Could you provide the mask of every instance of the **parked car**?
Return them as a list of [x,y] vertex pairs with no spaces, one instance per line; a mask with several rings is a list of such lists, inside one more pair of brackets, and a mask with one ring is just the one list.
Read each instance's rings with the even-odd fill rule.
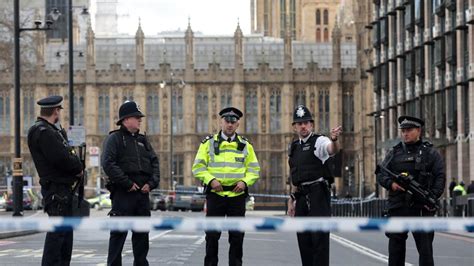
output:
[[5,209],[6,207],[6,201],[5,196],[7,195],[0,195],[0,209]]
[[155,192],[151,192],[149,195],[150,199],[150,209],[153,210],[159,210],[164,211],[168,210],[169,206],[169,202],[168,197],[160,193]]
[[99,210],[103,209],[104,208],[111,208],[111,203],[110,194],[108,193],[106,194],[101,194],[98,196],[93,198],[87,199],[92,209],[93,208]]
[[[23,209],[26,210],[31,210],[37,205],[33,202],[34,200],[26,190],[24,190],[23,193]],[[7,197],[6,202],[6,211],[12,211],[14,207],[13,200],[13,194],[9,194]]]
[[205,199],[205,195],[203,195],[203,191],[202,187],[194,186],[185,186],[177,185],[173,197],[173,193],[170,197],[169,210],[180,210],[187,211],[185,210],[198,211],[202,211],[204,208]]

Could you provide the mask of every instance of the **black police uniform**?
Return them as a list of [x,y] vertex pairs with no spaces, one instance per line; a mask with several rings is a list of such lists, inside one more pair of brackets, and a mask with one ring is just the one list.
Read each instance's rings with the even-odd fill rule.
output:
[[[432,192],[438,199],[443,193],[446,180],[443,161],[440,154],[433,148],[431,143],[420,140],[414,143],[407,143],[401,142],[394,146],[387,154],[382,164],[388,169],[397,174],[404,172],[411,174],[419,183]],[[391,188],[393,180],[382,171],[377,174],[377,180],[379,184],[388,190],[388,215],[396,217],[415,216],[435,216],[434,212],[427,209],[404,191],[393,191]],[[389,265],[405,265],[406,241],[409,233],[405,232],[403,233],[386,233],[389,238]],[[434,232],[423,233],[421,232],[412,232],[414,237],[419,255],[419,265],[434,265],[433,256],[432,244],[434,237]],[[424,124],[423,120],[413,117],[403,116],[398,119],[401,128],[408,128],[417,127],[421,128]]]
[[[136,191],[128,192],[134,183],[138,185],[141,189],[147,183],[151,190],[159,186],[160,176],[158,159],[154,151],[146,137],[138,132],[133,134],[128,131],[126,127],[121,126],[119,130],[112,131],[104,143],[104,148],[102,166],[109,179],[107,186],[111,191],[112,209],[109,214],[112,216],[150,216],[150,205],[148,193],[142,193],[140,190]],[[127,236],[127,232],[117,231],[111,231],[110,235],[107,265],[121,265],[122,249]],[[134,265],[148,265],[147,256],[149,248],[149,234],[145,233],[133,232],[132,240],[134,259]],[[143,116],[135,102],[126,102],[121,107],[119,111],[120,119],[117,123],[119,126],[124,118],[134,116]]]
[[[83,167],[79,158],[74,151],[69,145],[66,133],[63,129],[58,129],[55,125],[50,123],[42,117],[38,117],[34,125],[29,129],[28,136],[28,146],[40,178],[41,191],[43,196],[45,205],[44,210],[50,216],[72,216],[72,207],[73,185],[78,179]],[[46,235],[42,259],[42,265],[69,265],[71,258],[73,242],[73,231],[66,232],[48,232]],[[51,96],[36,102],[43,108],[61,108],[62,96]]]
[[[327,217],[331,216],[330,200],[330,184],[334,181],[326,161],[324,163],[314,154],[316,142],[318,138],[328,138],[324,136],[311,133],[307,141],[297,140],[291,143],[289,147],[289,159],[290,173],[292,184],[297,187],[297,191],[291,195],[296,202],[295,211],[295,216],[300,217],[310,216],[315,217]],[[325,232],[304,232],[302,233],[297,233],[298,242],[302,265],[329,265],[329,233]],[[294,113],[293,123],[308,121],[314,122],[310,112],[305,106],[298,106]]]

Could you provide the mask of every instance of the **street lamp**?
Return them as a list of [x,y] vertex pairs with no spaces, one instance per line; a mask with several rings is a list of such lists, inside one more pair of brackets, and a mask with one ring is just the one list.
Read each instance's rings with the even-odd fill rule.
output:
[[51,30],[55,16],[52,12],[48,17],[53,20],[45,20],[45,28],[40,26],[44,23],[38,20],[34,21],[35,27],[31,28],[20,28],[20,9],[19,0],[14,0],[14,44],[14,86],[15,92],[14,96],[15,104],[15,130],[14,134],[15,142],[15,157],[13,161],[13,169],[12,173],[13,177],[13,200],[14,204],[13,209],[13,216],[23,216],[23,177],[22,166],[21,149],[20,126],[20,58],[20,32],[25,31],[42,31]]
[[[378,122],[379,120],[384,118],[384,116],[379,112],[375,112],[373,113],[374,121],[374,137],[375,157],[375,168],[374,168],[375,170],[378,164]],[[378,198],[379,196],[379,186],[377,180],[375,180],[375,197]]]
[[174,90],[174,86],[175,84],[179,86],[181,88],[185,86],[186,85],[183,79],[179,79],[177,80],[173,79],[175,73],[171,72],[170,75],[170,80],[168,81],[163,80],[160,84],[160,88],[165,88],[165,86],[169,84],[170,91],[169,93],[170,103],[169,108],[170,106],[170,139],[169,160],[170,182],[170,189],[173,189],[173,180],[174,182],[173,174],[174,176],[173,167],[173,114],[173,98],[172,94]]

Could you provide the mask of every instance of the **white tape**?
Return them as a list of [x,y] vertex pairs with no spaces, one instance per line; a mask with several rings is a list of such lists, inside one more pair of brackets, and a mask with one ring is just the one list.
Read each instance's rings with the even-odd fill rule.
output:
[[375,218],[319,217],[277,218],[277,217],[247,218],[240,217],[222,218],[213,217],[209,218],[189,218],[169,217],[157,218],[141,217],[65,218],[60,217],[44,218],[26,218],[10,217],[0,219],[0,231],[28,230],[47,231],[62,231],[66,230],[83,231],[91,231],[128,230],[141,231],[172,230],[192,232],[210,230],[225,231],[230,230],[251,232],[256,231],[272,231],[293,232],[312,231],[345,232],[381,231],[388,232],[419,231],[461,231],[474,232],[474,218],[401,218],[379,219]]

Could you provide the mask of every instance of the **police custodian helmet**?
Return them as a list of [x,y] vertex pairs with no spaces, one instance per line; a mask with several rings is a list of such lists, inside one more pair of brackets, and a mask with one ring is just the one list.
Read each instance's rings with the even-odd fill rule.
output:
[[399,129],[416,128],[420,128],[424,126],[424,122],[423,120],[416,117],[408,116],[401,116],[398,118],[399,128]]
[[142,117],[146,116],[141,112],[139,105],[136,102],[132,101],[126,101],[120,106],[119,111],[119,119],[116,124],[120,126],[122,122],[125,118],[132,117]]
[[314,120],[311,113],[308,108],[302,105],[299,105],[295,110],[293,116],[293,120],[292,124],[296,124],[294,123],[309,121],[314,122]]

